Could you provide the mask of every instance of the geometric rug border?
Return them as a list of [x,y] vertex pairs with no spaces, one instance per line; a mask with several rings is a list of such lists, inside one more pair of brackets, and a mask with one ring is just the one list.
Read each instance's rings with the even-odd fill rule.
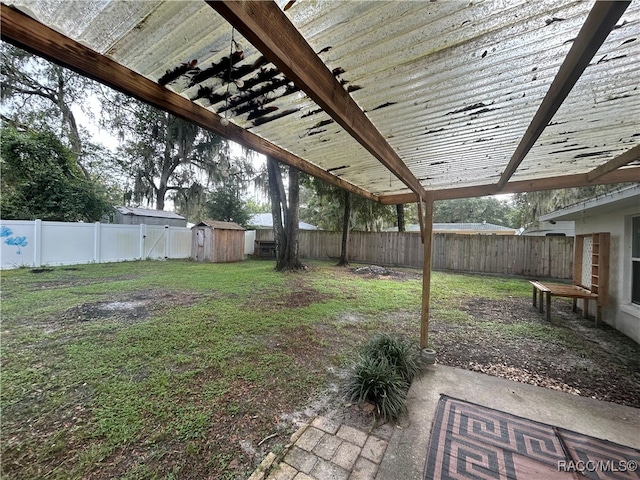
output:
[[453,400],[459,402],[464,403],[478,407],[514,417],[524,421],[532,423],[541,426],[552,428],[564,434],[576,435],[608,444],[613,447],[623,447],[640,453],[640,450],[621,444],[604,439],[561,427],[555,426],[507,412],[466,400],[455,397],[445,394],[440,394],[440,399],[437,408],[440,408],[440,402],[446,402],[446,400]]
[[440,394],[433,422],[432,422],[427,449],[427,456],[423,472],[423,479],[429,479],[434,478],[436,471],[439,443],[441,435],[439,434],[443,427],[442,423],[447,409],[447,402],[452,401],[462,404],[466,404],[473,407],[507,417],[535,426],[553,430],[560,441],[564,442],[567,437],[574,436],[612,449],[621,449],[633,452],[640,456],[640,450],[604,439],[548,424],[500,410],[445,394]]

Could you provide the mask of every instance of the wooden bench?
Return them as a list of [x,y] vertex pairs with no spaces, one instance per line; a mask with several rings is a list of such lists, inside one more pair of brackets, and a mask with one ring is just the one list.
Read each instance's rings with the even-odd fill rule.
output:
[[[539,296],[539,312],[543,313],[544,296],[546,295],[546,306],[547,310],[546,315],[547,320],[550,320],[551,314],[551,297],[554,296],[573,298],[573,312],[577,312],[577,299],[584,299],[583,315],[586,319],[588,316],[588,300],[594,300],[598,301],[598,295],[585,288],[576,285],[543,283],[536,281],[530,281],[533,287],[533,306],[536,307]],[[599,319],[600,313],[600,305],[598,305],[598,309],[596,317],[596,323]]]
[[535,307],[539,296],[539,312],[543,313],[545,294],[546,298],[547,313],[546,318],[550,321],[550,305],[552,296],[568,297],[573,299],[573,311],[577,312],[577,299],[584,299],[583,315],[586,319],[588,315],[589,300],[594,300],[597,306],[596,323],[600,321],[602,307],[608,305],[610,232],[598,232],[596,233],[576,235],[574,247],[574,261],[573,284],[554,284],[530,281],[533,287],[533,306]]

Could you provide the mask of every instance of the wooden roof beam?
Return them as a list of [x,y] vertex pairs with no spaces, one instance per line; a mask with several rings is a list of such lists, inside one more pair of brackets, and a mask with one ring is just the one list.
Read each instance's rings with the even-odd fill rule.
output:
[[232,123],[223,127],[217,114],[167,89],[108,58],[55,31],[26,15],[4,4],[0,4],[0,29],[2,40],[6,41],[122,92],[186,120],[255,151],[273,157],[282,162],[346,190],[377,202],[379,197],[324,170],[248,131]]
[[[597,184],[607,184],[631,182],[640,182],[640,167],[626,167],[606,173],[598,177],[597,182],[589,182],[587,173],[512,182],[508,183],[504,190],[499,191],[495,184],[475,186],[438,190],[434,190],[434,200],[442,200],[464,198],[510,193],[520,193],[578,187]],[[407,194],[387,195],[379,197],[380,204],[386,204],[415,203],[418,197],[412,193]]]
[[598,1],[594,5],[574,42],[533,119],[521,140],[497,184],[498,191],[502,191],[511,177],[551,120],[602,44],[631,2],[627,1]]
[[414,192],[424,198],[428,194],[415,176],[389,144],[358,105],[351,97],[276,3],[272,1],[230,0],[207,0],[208,4],[232,25],[271,62],[312,99],[366,149]]
[[640,160],[640,145],[636,145],[636,146],[609,161],[604,164],[599,166],[587,173],[587,180],[590,182],[608,173],[616,170],[623,166],[627,165],[632,162]]

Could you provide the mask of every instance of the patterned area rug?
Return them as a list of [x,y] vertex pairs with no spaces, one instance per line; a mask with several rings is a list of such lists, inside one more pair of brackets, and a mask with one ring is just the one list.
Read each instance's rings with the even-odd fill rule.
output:
[[560,479],[640,479],[637,466],[640,461],[640,451],[627,447],[477,405],[443,395],[439,402],[431,434],[425,471],[425,480],[454,479],[547,480]]

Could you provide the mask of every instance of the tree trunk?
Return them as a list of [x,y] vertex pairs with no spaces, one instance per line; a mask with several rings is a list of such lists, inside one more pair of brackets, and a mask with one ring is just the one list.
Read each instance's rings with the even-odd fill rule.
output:
[[278,270],[300,270],[305,268],[299,260],[299,169],[289,166],[289,206],[285,221],[285,226],[287,243],[285,251],[285,255],[284,262],[279,266]]
[[349,191],[345,190],[344,193],[344,206],[342,238],[341,250],[341,254],[340,259],[337,265],[340,266],[349,266],[348,253],[349,232],[350,228],[351,202],[351,196]]
[[167,190],[167,186],[162,184],[156,189],[156,210],[164,210],[165,202],[165,198]]
[[284,190],[281,188],[282,180],[277,161],[270,157],[267,157],[268,182],[270,195],[273,224],[274,238],[276,247],[275,252],[277,265],[281,263],[282,249],[285,243],[284,232],[284,228],[282,214],[282,207]]
[[57,105],[61,112],[63,125],[66,125],[72,153],[74,161],[84,174],[85,178],[90,179],[90,175],[88,171],[82,163],[82,143],[74,115],[70,107],[66,102],[65,94],[66,84],[64,79],[62,67],[55,66],[55,70],[57,77],[57,83],[58,91],[55,97]]
[[298,259],[299,187],[299,171],[289,166],[289,204],[287,208],[287,200],[280,170],[275,159],[268,157],[267,164],[269,184],[276,248],[276,270],[297,270],[305,268]]
[[404,204],[397,204],[396,206],[397,214],[397,218],[398,232],[405,232],[405,211]]

